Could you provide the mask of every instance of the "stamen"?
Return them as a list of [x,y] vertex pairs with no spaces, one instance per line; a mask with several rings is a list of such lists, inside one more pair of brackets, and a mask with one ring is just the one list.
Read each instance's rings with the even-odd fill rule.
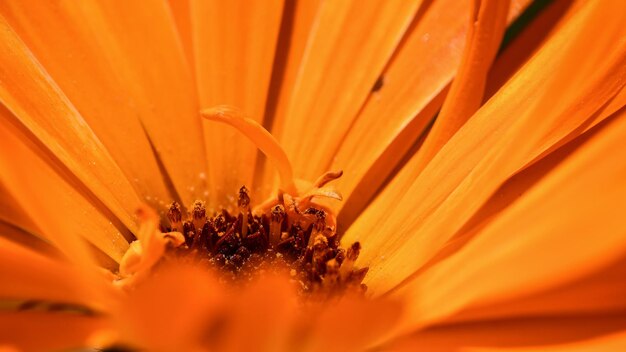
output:
[[348,280],[350,274],[353,270],[355,261],[357,260],[361,250],[361,246],[359,242],[355,242],[347,251],[345,259],[342,264],[340,268],[340,276],[343,281]]
[[196,230],[201,230],[203,227],[207,219],[206,216],[206,206],[204,202],[196,199],[192,206],[192,222]]
[[255,121],[244,116],[242,112],[233,107],[221,105],[200,111],[201,116],[209,120],[223,122],[237,129],[253,142],[274,164],[278,171],[280,177],[282,190],[291,194],[297,194],[293,177],[293,170],[287,155],[278,142],[265,128]]
[[[238,192],[238,214],[224,210],[212,215],[207,213],[205,203],[198,200],[192,204],[188,215],[182,215],[182,206],[176,203],[170,205],[167,214],[172,227],[158,230],[159,217],[148,209],[144,209],[138,214],[143,223],[137,235],[139,240],[132,243],[121,264],[117,282],[124,285],[131,285],[143,276],[147,275],[162,259],[169,261],[181,257],[217,269],[223,279],[237,284],[244,284],[266,271],[290,273],[291,279],[302,294],[312,299],[324,299],[347,290],[365,291],[361,283],[368,268],[354,268],[361,248],[358,242],[346,250],[340,247],[335,218],[331,209],[285,192],[279,192],[273,204],[260,213],[250,212],[251,197],[248,189],[243,185]],[[340,173],[335,173],[318,180],[319,186]]]
[[174,200],[170,206],[168,211],[167,216],[170,222],[170,225],[172,229],[172,231],[176,231],[180,232],[182,229],[182,213],[180,205],[176,202]]
[[308,208],[305,212],[305,214],[313,216],[313,225],[311,234],[309,238],[308,247],[313,247],[314,242],[319,235],[323,236],[323,232],[326,227],[325,217],[326,219],[326,213],[322,210],[317,209],[313,208]]
[[285,211],[283,205],[278,204],[272,208],[270,218],[270,244],[274,247],[279,243],[281,238],[281,234],[282,222],[285,216]]
[[249,190],[244,186],[242,186],[239,191],[238,204],[239,210],[242,215],[242,227],[241,232],[243,238],[247,237],[248,229],[248,216],[250,209],[249,207],[250,203]]

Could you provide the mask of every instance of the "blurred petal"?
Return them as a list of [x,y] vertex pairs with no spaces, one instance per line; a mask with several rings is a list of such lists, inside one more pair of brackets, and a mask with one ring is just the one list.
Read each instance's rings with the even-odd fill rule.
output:
[[0,300],[30,300],[76,304],[94,308],[101,308],[106,295],[110,293],[106,289],[104,280],[98,281],[98,277],[88,278],[79,270],[67,262],[63,262],[50,258],[0,237],[0,279],[3,283],[0,287]]
[[[201,108],[209,108],[216,105],[230,105],[236,107],[258,122],[262,124],[280,25],[283,6],[282,0],[227,1],[211,0],[192,0],[191,5],[191,18],[194,50],[194,57]],[[256,163],[257,151],[253,144],[233,129],[214,122],[204,121],[204,127],[207,138],[207,153],[211,167],[209,177],[212,206],[229,205],[233,194],[243,184],[251,186]]]
[[604,339],[603,335],[621,333],[626,329],[625,315],[602,316],[558,317],[553,318],[543,317],[524,319],[499,320],[467,324],[463,324],[433,328],[410,335],[386,346],[387,349],[396,350],[420,350],[425,349],[432,352],[447,351],[466,351],[469,347],[512,348],[518,348],[525,347],[533,351],[541,351],[540,346],[547,346],[559,344],[566,344],[573,347],[579,344],[585,344],[587,339]]
[[54,312],[0,312],[0,346],[5,345],[16,347],[20,351],[52,351],[71,350],[88,346],[88,342],[93,333],[107,327],[105,320],[100,317]]
[[515,348],[477,348],[465,349],[468,351],[493,351],[499,351],[522,352],[528,351],[551,352],[558,352],[562,351],[573,352],[585,352],[608,351],[621,351],[626,349],[626,331],[621,331],[615,333],[587,340],[583,340],[570,343],[554,345],[549,345]]

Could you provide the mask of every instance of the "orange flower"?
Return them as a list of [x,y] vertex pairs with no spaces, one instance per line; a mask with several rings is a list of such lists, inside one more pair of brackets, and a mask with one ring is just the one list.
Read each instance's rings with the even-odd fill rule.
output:
[[[619,1],[556,0],[545,6],[525,0],[278,1],[20,1],[0,2],[0,280],[0,349],[34,351],[79,348],[113,348],[161,351],[232,350],[362,350],[366,349],[451,350],[621,350],[626,348],[626,219],[626,110],[626,3]],[[234,239],[228,253],[215,249],[230,236]],[[258,248],[244,243],[251,235],[262,241]],[[263,259],[248,272],[253,253]],[[298,251],[291,260],[282,242]],[[233,228],[227,235],[218,220]],[[369,287],[363,295],[359,280]]]

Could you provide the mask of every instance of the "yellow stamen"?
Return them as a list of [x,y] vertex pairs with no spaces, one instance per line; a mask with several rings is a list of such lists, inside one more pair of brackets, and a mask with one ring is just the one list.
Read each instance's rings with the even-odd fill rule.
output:
[[244,116],[242,112],[233,107],[227,106],[218,106],[203,110],[200,113],[203,118],[214,121],[225,123],[237,129],[252,141],[274,164],[278,171],[281,182],[281,189],[286,192],[292,194],[297,194],[293,178],[293,172],[292,167],[287,155],[278,142],[265,128],[255,121]]

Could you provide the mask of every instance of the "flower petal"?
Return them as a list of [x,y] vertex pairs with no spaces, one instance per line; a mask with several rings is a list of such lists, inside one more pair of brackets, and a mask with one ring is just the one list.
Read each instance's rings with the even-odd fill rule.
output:
[[[425,169],[417,176],[411,161],[381,196],[349,230],[344,240],[364,242],[364,251],[359,259],[371,267],[367,280],[378,293],[389,288],[424,264],[475,212],[504,181],[533,161],[545,151],[578,135],[587,127],[591,118],[601,107],[612,99],[623,86],[625,43],[621,40],[624,29],[619,24],[625,11],[612,8],[613,3],[588,3],[538,54],[451,139]],[[548,77],[545,72],[559,72]]]
[[[14,125],[34,140],[39,140],[43,150],[51,153],[57,158],[103,203],[130,229],[135,228],[131,215],[133,209],[139,202],[133,189],[115,162],[75,109],[32,56],[30,52],[2,18],[0,18],[0,34],[2,38],[0,46],[0,82],[0,100],[4,106],[0,107],[3,124]],[[14,159],[13,163],[25,163],[18,159]]]
[[39,234],[43,236],[70,258],[77,261],[81,265],[91,262],[81,237],[89,241],[116,261],[120,260],[122,255],[128,247],[128,243],[119,230],[127,231],[102,204],[95,199],[84,198],[80,185],[62,176],[70,171],[58,166],[59,174],[44,160],[48,155],[41,155],[29,148],[28,139],[7,124],[0,124],[0,181],[20,208],[29,216],[35,226],[32,230],[42,230]]
[[[308,1],[289,1],[285,2],[284,12],[273,70],[266,108],[265,125],[275,137],[282,136],[285,124],[286,114],[298,73],[304,57],[307,42],[311,31],[316,22],[317,16],[322,0],[312,0]],[[278,181],[275,169],[265,163],[256,171],[254,191],[259,193],[261,199],[265,199],[276,190]]]
[[326,1],[321,4],[304,55],[283,122],[279,139],[292,161],[298,178],[313,179],[326,171],[341,141],[402,37],[415,15],[421,0],[393,0],[363,4],[359,1]]
[[[612,267],[626,255],[626,239],[623,234],[626,221],[621,215],[626,208],[626,184],[622,181],[626,175],[626,160],[616,151],[626,147],[626,114],[623,114],[560,165],[481,230],[473,239],[456,253],[403,283],[393,294],[411,297],[405,328],[410,329],[446,319],[452,315],[471,309],[482,309],[483,314],[488,315],[489,306],[522,299],[567,285],[604,269],[614,291],[619,289],[622,268],[615,274]],[[561,308],[568,307],[566,302],[560,302]],[[579,309],[584,311],[586,305],[579,304]],[[602,281],[600,276],[592,279]]]
[[[102,285],[104,281],[100,281],[98,286],[90,287],[87,283],[94,284],[96,278],[90,281],[74,266],[67,263],[52,259],[0,237],[0,279],[7,284],[0,285],[0,300],[29,300],[75,304],[89,307],[98,308],[102,307],[103,301],[99,300],[106,294]],[[103,289],[99,294],[95,289]]]
[[107,323],[102,317],[60,313],[56,312],[1,312],[0,317],[0,338],[0,347],[11,346],[19,349],[17,351],[53,351],[68,350],[88,346],[91,335],[107,327]]
[[620,331],[614,333],[587,340],[583,340],[569,343],[555,345],[549,344],[539,346],[507,348],[475,348],[467,349],[467,351],[485,351],[505,351],[518,352],[531,351],[535,352],[539,351],[544,352],[585,352],[608,351],[620,351],[626,349],[626,331]]
[[[262,124],[283,7],[283,1],[278,0],[266,1],[262,0],[246,1],[193,0],[191,4],[191,18],[194,50],[194,57],[200,103],[202,108],[209,108],[218,105],[230,105],[235,107]],[[251,186],[256,163],[257,151],[255,146],[231,128],[215,122],[205,121],[204,127],[207,138],[207,153],[211,167],[209,180],[213,206],[230,204],[233,194],[242,184]]]
[[[160,1],[138,2],[104,2],[88,0],[75,2],[29,2],[13,1],[3,2],[0,7],[2,14],[23,40],[113,156],[143,199],[156,206],[161,202],[169,203],[178,191],[184,202],[190,203],[204,191],[205,184],[199,175],[206,172],[204,145],[193,80],[176,34],[174,23],[166,3]],[[160,161],[170,180],[161,180]]]
[[[456,73],[460,63],[470,15],[470,5],[468,1],[438,0],[424,8],[419,20],[406,36],[382,74],[383,86],[369,96],[337,152],[332,167],[346,170],[346,174],[338,182],[338,186],[347,197],[346,201],[337,205],[342,223],[351,223],[398,163],[428,126],[443,103],[450,82]],[[516,18],[529,1],[512,1],[508,21]]]
[[478,109],[481,105],[488,72],[498,50],[505,28],[508,9],[508,2],[495,0],[475,0],[470,11],[473,15],[470,23],[474,23],[469,30],[464,51],[459,69],[438,115],[424,142],[418,151],[416,158],[420,158],[421,165],[426,165],[439,150]]
[[413,334],[388,345],[385,349],[396,350],[426,350],[435,352],[442,351],[467,351],[469,347],[510,348],[514,351],[518,348],[526,347],[533,351],[542,351],[537,347],[564,344],[574,347],[584,344],[590,339],[605,339],[601,336],[609,334],[622,334],[626,327],[623,315],[615,315],[611,316],[600,316],[550,317],[538,317],[527,319],[500,320],[440,327],[427,330]]

